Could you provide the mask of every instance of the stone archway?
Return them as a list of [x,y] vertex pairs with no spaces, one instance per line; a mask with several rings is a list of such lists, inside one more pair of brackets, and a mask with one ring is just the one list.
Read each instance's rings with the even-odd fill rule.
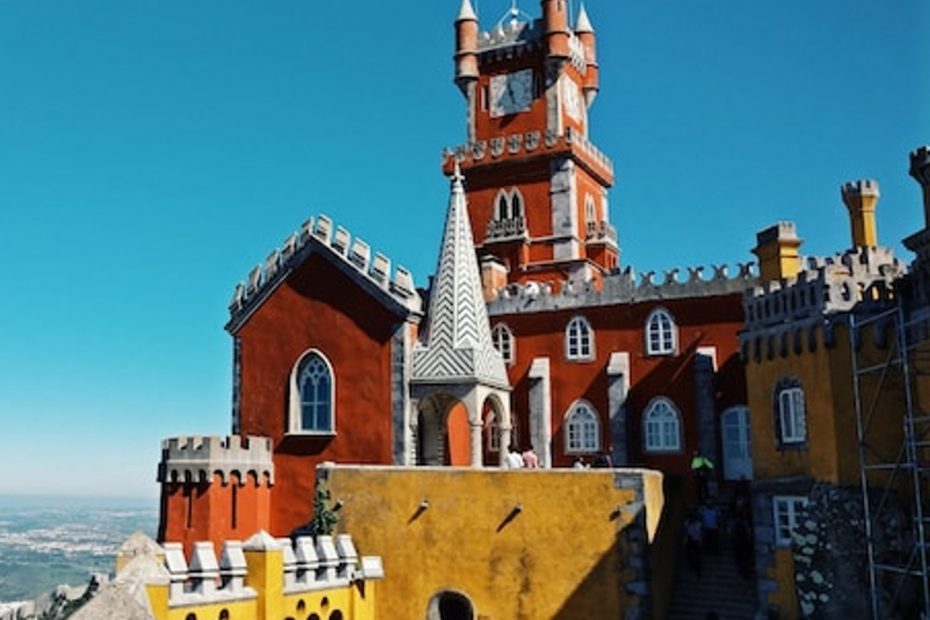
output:
[[443,394],[434,394],[421,401],[417,409],[417,442],[416,461],[417,465],[434,466],[469,466],[471,462],[471,428],[469,411],[465,403],[451,395]]
[[426,620],[475,620],[475,615],[474,608],[470,599],[464,593],[453,591],[442,591],[433,596],[428,605]]

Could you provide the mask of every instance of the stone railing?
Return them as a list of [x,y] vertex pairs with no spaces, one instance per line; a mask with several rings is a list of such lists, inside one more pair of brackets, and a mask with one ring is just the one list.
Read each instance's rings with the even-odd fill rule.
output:
[[281,247],[271,252],[264,263],[256,266],[248,275],[247,279],[237,285],[230,303],[231,325],[247,314],[270,291],[306,258],[311,249],[322,250],[338,258],[362,278],[374,284],[411,312],[421,312],[422,302],[416,290],[412,274],[402,266],[398,266],[392,276],[391,259],[376,251],[373,256],[370,246],[360,238],[353,239],[344,227],[334,227],[333,221],[325,215],[319,215],[316,219],[310,218],[295,232],[288,236]]
[[273,449],[271,440],[264,437],[243,437],[235,435],[227,437],[210,436],[206,437],[194,436],[169,438],[162,441],[162,459],[159,467],[158,482],[210,481],[214,473],[221,473],[224,484],[229,482],[231,474],[238,474],[239,483],[244,485],[247,479],[247,474],[252,473],[259,484],[266,480],[270,484],[274,483]]
[[548,151],[576,148],[595,164],[601,167],[612,177],[614,169],[611,160],[578,131],[568,127],[561,136],[554,131],[547,131],[544,136],[541,130],[496,137],[459,146],[454,149],[446,149],[443,154],[447,169],[452,169],[452,157],[465,167],[512,156],[521,156],[541,151]]
[[510,314],[618,304],[655,300],[739,294],[757,285],[752,262],[739,264],[736,276],[730,277],[728,265],[716,265],[712,267],[713,276],[704,278],[705,267],[688,267],[686,279],[679,279],[682,270],[676,268],[665,271],[662,282],[654,282],[655,272],[644,272],[638,280],[633,269],[629,267],[605,277],[600,290],[591,283],[580,285],[561,281],[558,292],[551,283],[532,282],[524,284],[512,284],[498,291],[497,298],[488,304],[489,314],[496,316]]
[[520,216],[511,218],[491,220],[488,224],[485,240],[485,242],[490,242],[509,239],[526,237],[527,233],[525,217]]
[[613,225],[606,221],[588,222],[586,225],[586,241],[591,242],[597,242],[606,241],[616,245],[618,240],[616,229]]

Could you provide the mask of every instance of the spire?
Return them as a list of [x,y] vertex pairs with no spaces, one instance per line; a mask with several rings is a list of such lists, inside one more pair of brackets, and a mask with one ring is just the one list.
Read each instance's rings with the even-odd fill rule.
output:
[[575,33],[593,33],[594,30],[587,13],[584,3],[582,3],[580,9],[575,28]]
[[414,349],[412,380],[426,382],[479,383],[496,387],[509,388],[509,382],[502,357],[493,345],[467,209],[462,173],[457,162],[451,180],[451,193],[436,275],[431,289],[427,331],[423,342]]
[[456,21],[478,21],[477,15],[473,8],[470,0],[462,0],[462,3],[458,17]]

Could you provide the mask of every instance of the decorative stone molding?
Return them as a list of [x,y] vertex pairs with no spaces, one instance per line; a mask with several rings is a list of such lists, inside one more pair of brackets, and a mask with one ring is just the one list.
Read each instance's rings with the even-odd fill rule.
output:
[[654,272],[643,273],[638,281],[631,266],[604,277],[602,290],[596,289],[592,283],[578,284],[570,282],[563,283],[558,293],[553,293],[553,286],[548,283],[531,282],[524,284],[512,284],[499,291],[497,298],[488,305],[489,314],[493,316],[577,308],[604,306],[625,303],[695,297],[706,297],[742,293],[758,284],[751,262],[739,264],[738,274],[731,278],[726,265],[716,265],[712,267],[713,275],[709,280],[703,277],[706,268],[700,267],[687,268],[688,276],[684,281],[678,277],[682,270],[676,268],[667,270],[661,283],[654,282]]
[[236,285],[229,307],[230,319],[227,329],[233,332],[256,307],[313,252],[319,252],[336,258],[363,282],[372,285],[409,313],[418,313],[422,312],[422,301],[417,293],[412,274],[405,267],[397,266],[392,275],[390,259],[379,252],[373,255],[370,246],[359,237],[353,240],[348,230],[340,226],[335,227],[331,218],[321,214],[316,219],[310,218],[298,230],[287,237],[280,248],[272,251],[265,260],[250,271],[246,280]]
[[[478,37],[478,53],[479,63],[482,64],[515,58],[544,49],[545,45],[542,21],[522,22],[516,19],[508,21],[502,20],[492,30],[481,32]],[[569,33],[569,60],[582,75],[586,74],[588,66],[585,47],[581,40],[573,33]]]
[[249,474],[254,474],[257,484],[274,484],[274,466],[272,458],[273,449],[270,438],[252,436],[244,437],[234,435],[226,437],[213,436],[207,437],[194,436],[169,438],[162,441],[162,458],[159,465],[158,482],[211,482],[213,474],[217,473],[222,476],[223,484],[229,484],[231,474],[238,473],[239,485],[245,485]]

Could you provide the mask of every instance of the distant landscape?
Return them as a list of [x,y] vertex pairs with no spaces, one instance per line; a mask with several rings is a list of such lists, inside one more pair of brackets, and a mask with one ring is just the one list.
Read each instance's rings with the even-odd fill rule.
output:
[[157,501],[153,499],[92,498],[21,496],[0,496],[0,602],[32,599],[53,590],[58,584],[84,585],[93,572],[112,572],[117,548],[132,533],[138,530],[154,537],[157,526]]

